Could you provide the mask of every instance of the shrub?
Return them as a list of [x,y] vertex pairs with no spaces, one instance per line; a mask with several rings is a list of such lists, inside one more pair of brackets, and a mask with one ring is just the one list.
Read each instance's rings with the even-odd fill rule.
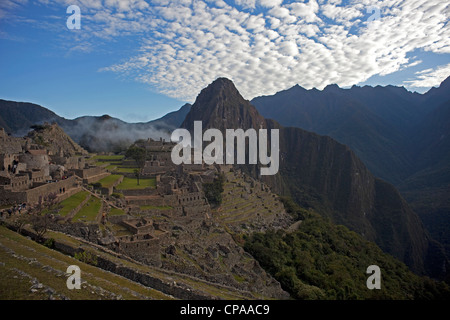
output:
[[82,262],[96,266],[98,263],[97,256],[94,255],[89,252],[85,251],[81,251],[83,252],[79,252],[75,253],[74,258]]
[[49,248],[53,249],[55,244],[55,240],[52,238],[50,238],[46,240],[45,241],[43,244],[45,246]]

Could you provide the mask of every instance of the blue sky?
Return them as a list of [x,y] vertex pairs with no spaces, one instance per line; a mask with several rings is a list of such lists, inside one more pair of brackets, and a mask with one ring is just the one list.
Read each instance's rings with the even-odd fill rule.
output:
[[[157,0],[153,1],[131,0],[1,0],[0,5],[0,99],[38,103],[67,118],[80,116],[109,114],[130,122],[149,121],[179,108],[186,102],[193,102],[200,90],[216,78],[223,76],[231,78],[246,99],[275,93],[297,84],[309,89],[313,87],[322,88],[331,83],[346,87],[353,85],[402,85],[413,91],[424,92],[450,75],[450,51],[449,2],[440,0],[326,1],[241,0],[227,1]],[[70,15],[65,11],[69,5],[78,5],[81,13],[81,29],[69,30],[65,23]]]

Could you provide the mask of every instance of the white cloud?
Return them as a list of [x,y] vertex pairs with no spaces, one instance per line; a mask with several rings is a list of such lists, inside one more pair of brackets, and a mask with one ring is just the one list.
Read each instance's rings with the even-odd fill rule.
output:
[[264,7],[270,8],[278,6],[284,1],[282,0],[257,0],[258,4]]
[[[342,5],[338,0],[321,6],[314,0],[302,3],[284,4],[280,1],[264,13],[256,15],[245,11],[240,11],[228,5],[212,10],[208,6],[199,7],[195,15],[200,15],[202,19],[178,15],[177,22],[183,27],[173,32],[179,34],[167,44],[177,52],[173,60],[161,51],[162,43],[153,40],[153,47],[142,54],[150,61],[145,68],[140,67],[137,57],[124,64],[113,65],[110,70],[124,69],[132,73],[136,71],[138,80],[154,85],[162,92],[173,97],[192,101],[200,89],[219,76],[226,76],[234,80],[244,96],[249,99],[258,95],[275,93],[297,83],[308,88],[315,87],[322,88],[331,83],[347,86],[364,81],[376,74],[385,75],[413,65],[409,61],[406,54],[420,48],[435,52],[446,52],[450,44],[446,22],[446,7],[437,0],[396,1],[365,1],[366,7],[376,4],[380,11],[380,19],[370,22],[363,19],[367,13],[365,5]],[[195,30],[208,30],[211,38],[207,42],[203,36],[197,37]],[[325,24],[320,15],[336,20],[335,24]],[[172,22],[168,22],[166,32],[171,31]],[[356,28],[357,32],[349,33],[351,27]],[[255,6],[262,3],[255,1]]]
[[416,78],[412,80],[408,80],[404,82],[405,86],[413,88],[428,88],[438,86],[450,75],[450,62],[449,64],[438,67],[434,69],[427,69],[414,73],[416,74]]
[[235,3],[239,6],[241,6],[245,8],[254,9],[255,7],[256,1],[254,0],[235,0]]
[[[154,89],[169,96],[192,102],[202,88],[219,76],[230,77],[247,100],[262,94],[271,94],[297,84],[307,88],[315,87],[322,88],[331,83],[347,86],[363,82],[374,75],[386,75],[419,64],[407,58],[408,54],[419,49],[435,53],[450,54],[450,28],[448,21],[450,11],[448,1],[436,0],[368,0],[343,2],[339,0],[307,0],[294,2],[278,0],[237,0],[233,2],[218,0],[154,0],[148,3],[140,0],[70,0],[81,7],[83,32],[75,38],[74,50],[91,50],[130,35],[139,36],[136,48],[129,48],[129,58],[102,69],[121,74],[148,84]],[[425,72],[409,82],[423,85],[450,73],[447,67]],[[56,0],[48,4],[56,3],[67,6],[68,0]],[[378,15],[373,16],[374,11],[367,8],[376,8]]]
[[288,6],[291,10],[292,13],[300,18],[304,19],[307,23],[314,22],[320,22],[320,18],[317,15],[317,14],[319,10],[319,6],[316,0],[311,0],[307,3],[294,2]]

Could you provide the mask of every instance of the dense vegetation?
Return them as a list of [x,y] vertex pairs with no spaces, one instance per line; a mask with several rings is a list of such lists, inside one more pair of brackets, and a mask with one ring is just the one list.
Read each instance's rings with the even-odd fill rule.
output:
[[208,201],[210,205],[216,206],[220,205],[222,201],[222,192],[224,191],[224,187],[225,177],[223,174],[219,174],[214,180],[213,182],[209,183],[204,183],[203,186],[203,190]]
[[[410,92],[401,87],[388,86],[364,87],[353,86],[349,89],[342,89],[335,85],[328,86],[322,90],[309,90],[296,86],[271,96],[255,97],[251,102],[264,117],[276,120],[282,125],[302,128],[323,135],[327,135],[351,148],[375,176],[394,184],[420,217],[433,238],[444,245],[448,257],[450,253],[450,238],[447,231],[450,221],[450,144],[450,76],[437,88],[433,88],[424,94]],[[295,197],[297,201],[304,201],[299,197]]]
[[[287,210],[295,216],[302,216],[304,219],[297,230],[291,233],[281,230],[262,233],[256,233],[246,238],[244,248],[256,258],[264,269],[277,279],[288,292],[296,299],[450,299],[450,289],[446,284],[436,282],[427,278],[422,278],[414,274],[402,263],[385,253],[373,243],[365,240],[360,236],[341,225],[335,225],[312,211],[307,211],[284,199],[283,203],[288,203]],[[366,274],[367,266],[376,265],[381,268],[381,290],[369,290],[365,284],[370,274]]]

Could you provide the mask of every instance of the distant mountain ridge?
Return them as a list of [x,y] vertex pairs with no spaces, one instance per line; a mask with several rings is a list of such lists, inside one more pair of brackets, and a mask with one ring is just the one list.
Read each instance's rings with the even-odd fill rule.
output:
[[156,139],[162,137],[168,139],[171,131],[179,126],[190,109],[190,104],[183,105],[179,110],[169,113],[158,119],[143,123],[128,123],[119,119],[107,115],[99,116],[83,116],[72,120],[66,119],[43,107],[33,103],[9,101],[0,99],[0,127],[4,128],[6,132],[14,135],[23,136],[29,131],[32,125],[55,122],[67,132],[73,140],[91,152],[115,151],[125,148],[139,138],[146,139],[150,137]]
[[329,85],[321,91],[316,89],[306,90],[298,85],[274,95],[254,98],[251,102],[264,117],[275,119],[283,125],[297,127],[323,135],[327,135],[349,146],[376,176],[393,184],[400,190],[432,232],[433,237],[445,244],[447,253],[450,254],[450,237],[446,231],[450,226],[450,110],[450,77],[441,83],[439,87],[433,88],[424,94],[413,93],[402,87],[389,86],[363,87],[354,86],[349,89],[343,89],[335,85]]
[[[367,239],[374,241],[385,251],[403,261],[416,272],[444,276],[448,262],[444,255],[442,247],[428,235],[419,218],[411,209],[392,185],[374,177],[359,158],[346,146],[329,137],[309,132],[299,128],[281,126],[275,121],[262,118],[249,101],[244,100],[230,80],[219,78],[202,91],[196,100],[181,127],[192,130],[193,121],[202,121],[203,129],[212,128],[223,130],[229,128],[255,129],[264,128],[271,129],[275,128],[280,130],[280,171],[276,176],[258,177],[264,181],[277,193],[291,196],[304,207],[311,207],[338,224],[343,224],[362,235]],[[259,171],[253,166],[248,166],[248,172],[257,177]],[[445,266],[444,270],[436,269],[436,265]]]
[[62,118],[52,111],[34,103],[10,101],[0,99],[0,127],[4,128],[6,132],[10,134],[23,136],[29,131],[31,131],[30,127],[37,124],[41,124],[46,121],[51,122],[55,121],[59,124],[63,123],[66,119]]

